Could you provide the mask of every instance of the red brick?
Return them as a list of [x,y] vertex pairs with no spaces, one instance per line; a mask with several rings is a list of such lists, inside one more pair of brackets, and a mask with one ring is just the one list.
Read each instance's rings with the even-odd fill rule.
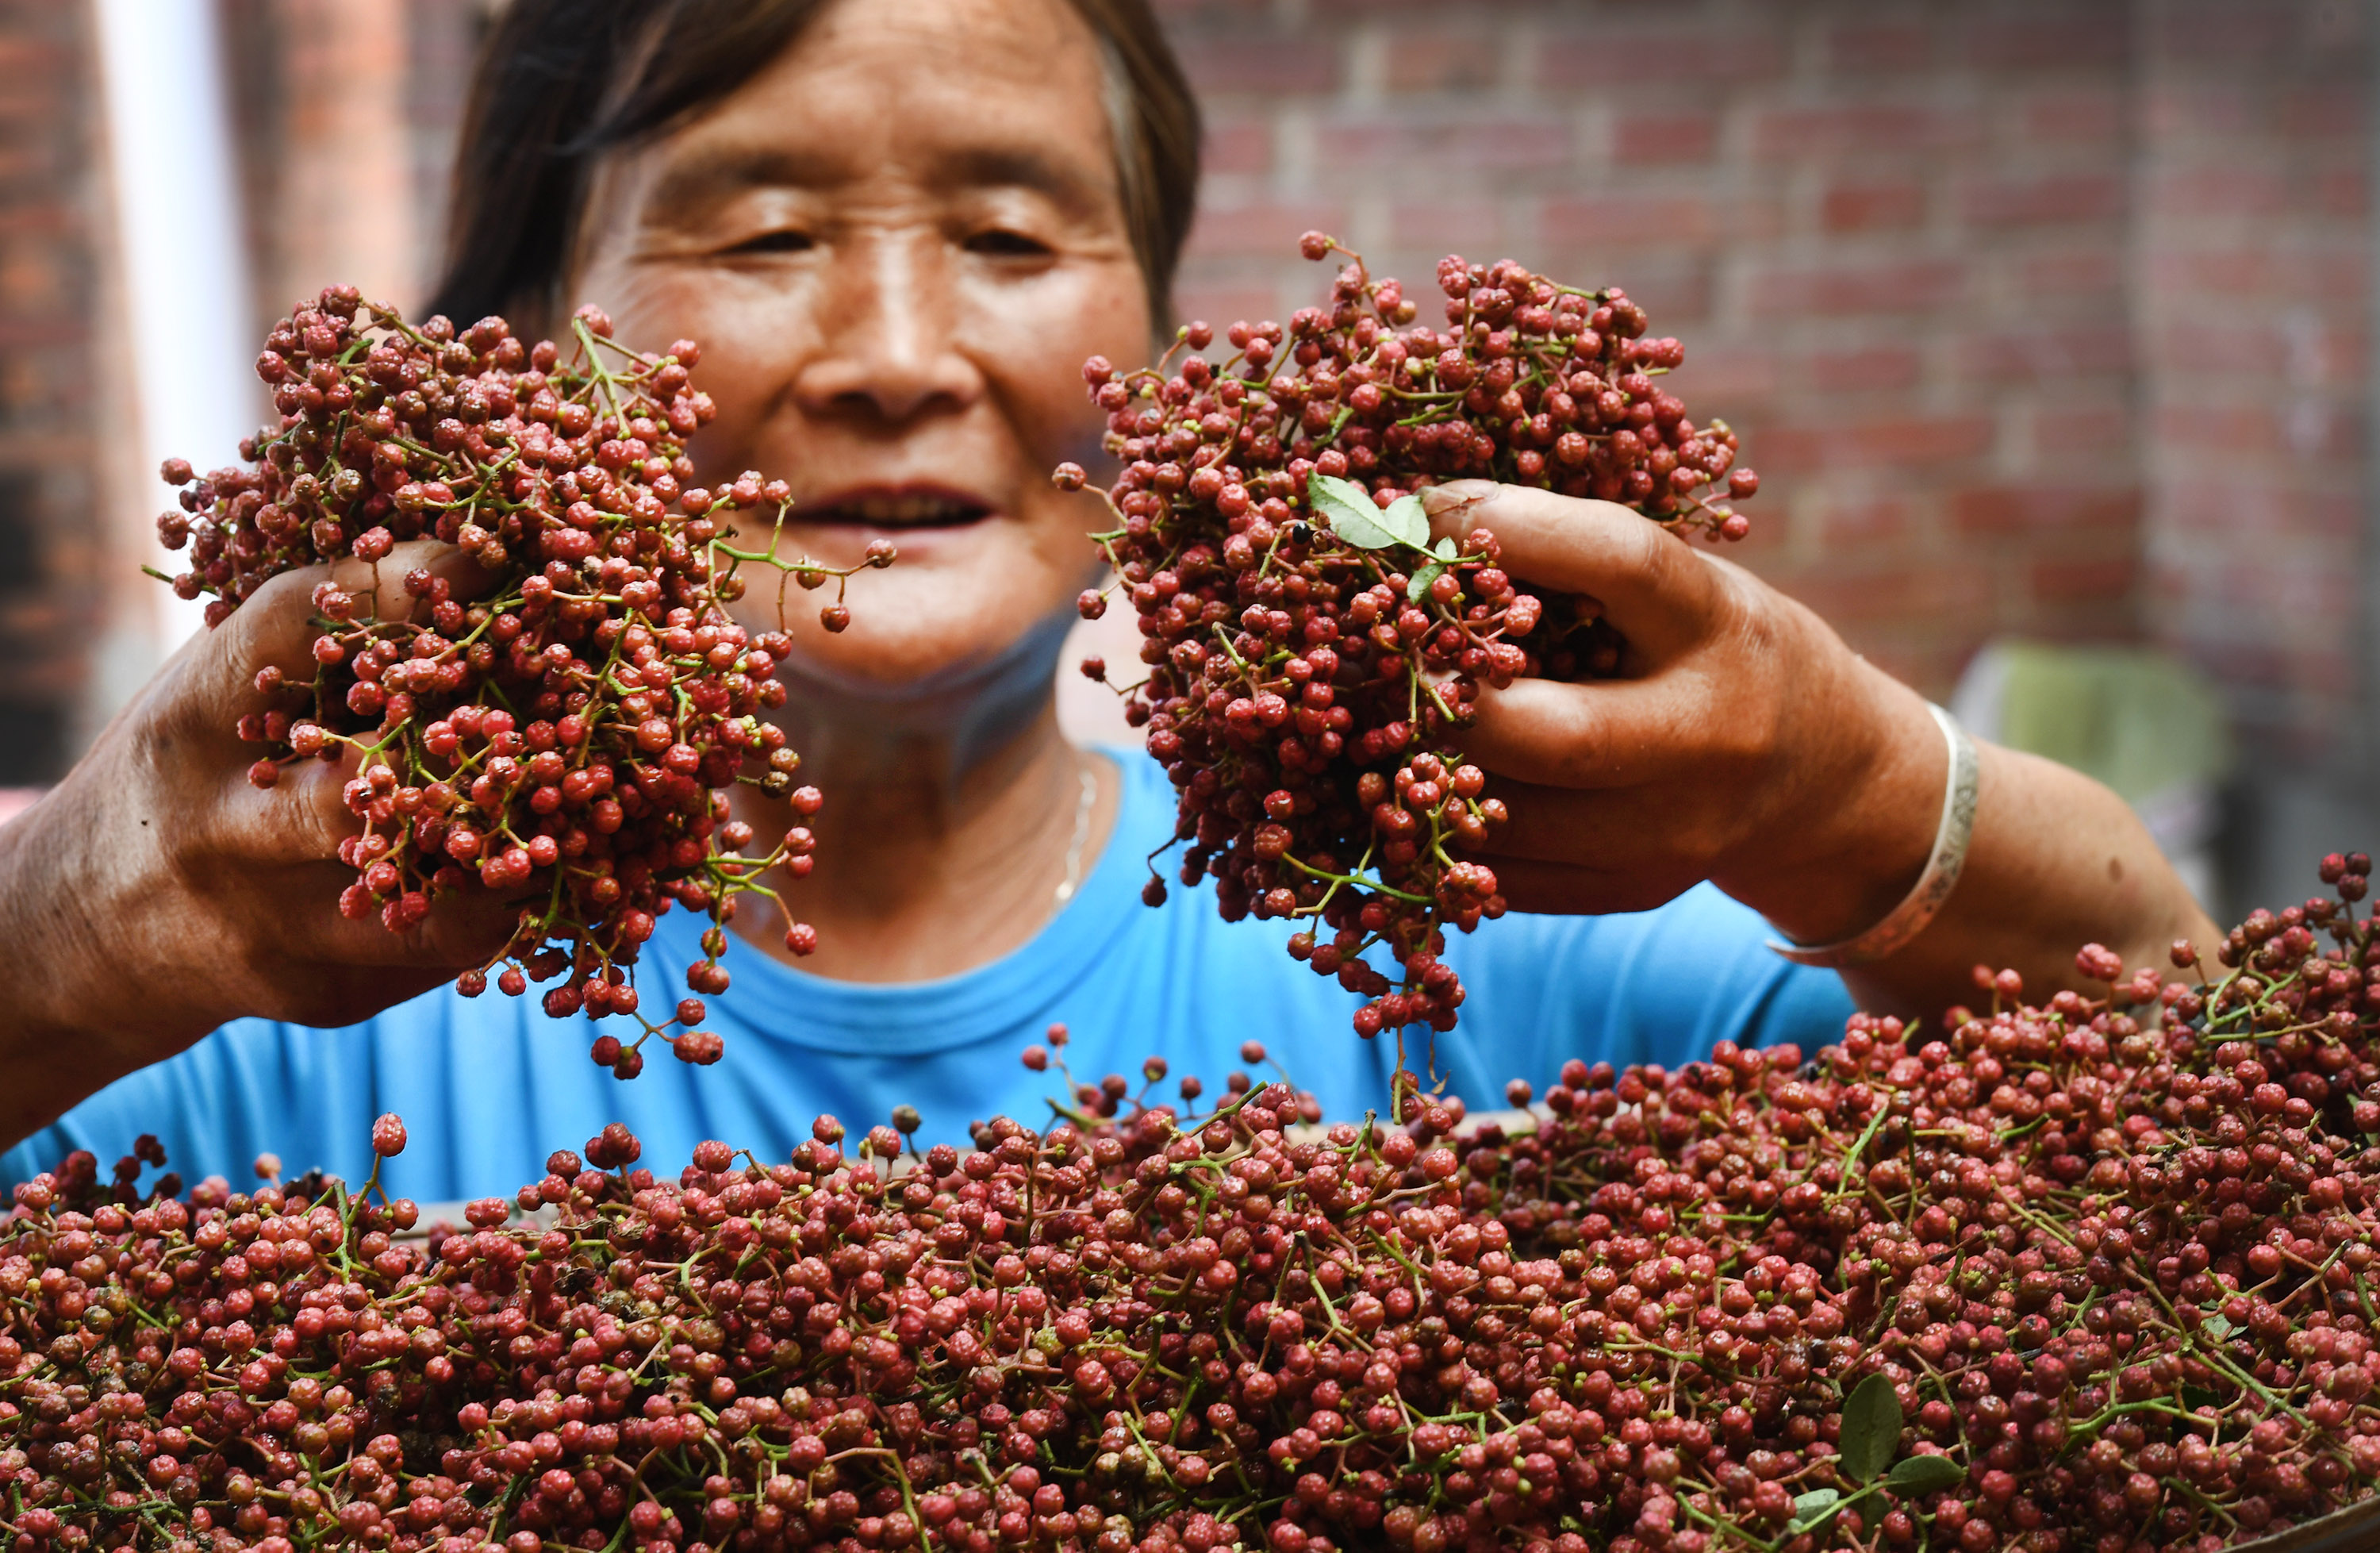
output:
[[44,315],[29,318],[15,317],[0,314],[0,349],[14,353],[54,347],[81,347],[89,337],[88,322],[80,317]]
[[2308,177],[2311,207],[2325,215],[2349,219],[2367,219],[2372,207],[2370,170],[2362,165],[2316,170]]
[[1269,16],[1272,8],[1269,0],[1152,0],[1153,7],[1169,26],[1177,29],[1187,24],[1200,23],[1246,26],[1256,20]]
[[1971,180],[1959,190],[1957,211],[1962,223],[1983,226],[2023,226],[2117,220],[2126,212],[2126,190],[2123,181],[2113,173],[2056,173],[2028,177],[2005,176]]
[[1208,320],[1220,331],[1233,321],[1284,315],[1279,308],[1280,298],[1272,286],[1251,282],[1229,283],[1213,280],[1186,280],[1175,287],[1174,311],[1182,320]]
[[2016,276],[2029,302],[2036,305],[2055,300],[2082,298],[2104,300],[2120,307],[2130,274],[2129,257],[2118,246],[2103,242],[2085,247],[2070,247],[2023,254],[2014,264]]
[[2056,384],[2082,377],[2105,377],[2129,373],[2133,364],[2131,330],[2123,321],[2029,326],[1974,336],[1960,342],[1955,355],[1957,374],[1965,381],[1999,384],[2016,382]]
[[1790,55],[1780,19],[1764,11],[1731,14],[1719,28],[1687,23],[1658,26],[1604,26],[1592,31],[1548,36],[1536,49],[1536,82],[1548,88],[1682,85],[1697,90],[1777,79],[1784,73]]
[[2115,601],[2130,595],[2138,580],[2140,569],[2138,558],[2129,555],[2093,560],[2046,560],[2034,563],[2028,570],[2029,590],[2035,599],[2046,601]]
[[2055,531],[2070,535],[2077,531],[2131,530],[2138,522],[2143,502],[2137,488],[2096,489],[2025,486],[1980,486],[1959,493],[1952,504],[1954,524],[1968,533],[2002,535],[2028,532]]
[[1876,346],[1846,349],[1812,351],[1803,361],[1810,387],[1826,392],[1850,392],[1908,387],[1917,383],[1922,363],[1918,350],[1905,346]]
[[[1729,405],[1763,399],[1777,391],[1779,364],[1776,351],[1764,342],[1723,338],[1707,343],[1687,340],[1686,364],[1678,378],[1681,391],[1702,414],[1711,413],[1706,407],[1722,408]],[[1657,317],[1656,324],[1667,331],[1670,322],[1666,316]]]
[[1623,243],[1663,244],[1708,241],[1725,229],[1727,214],[1706,196],[1684,190],[1645,190],[1634,192],[1609,192],[1548,202],[1540,214],[1540,238],[1556,245],[1584,247],[1591,251]]
[[1758,116],[1753,128],[1753,153],[1766,159],[1791,159],[1844,152],[1905,153],[1970,143],[1980,138],[1975,114],[1966,108],[1900,103],[1835,103],[1825,105],[1773,109]]
[[[1371,22],[1407,17],[1425,21],[1441,20],[1451,8],[1444,0],[1301,0],[1295,7],[1331,26],[1343,21]],[[1517,15],[1526,15],[1531,8],[1530,0],[1522,0],[1517,4],[1499,4],[1477,6],[1477,11],[1500,24]],[[1290,9],[1274,0],[1274,10]]]
[[1915,529],[1916,505],[1906,496],[1881,495],[1815,501],[1820,540],[1830,546],[1855,544],[1871,545],[1877,542],[1906,537]]
[[2077,456],[2100,468],[2131,461],[2138,418],[2129,406],[2092,405],[2040,406],[2032,414],[2031,439],[2036,455],[2050,459]]
[[17,239],[36,235],[46,240],[80,236],[88,214],[78,201],[38,197],[60,192],[55,187],[34,191],[35,196],[14,201],[6,208],[6,234]]
[[2160,523],[2191,539],[2193,557],[2222,557],[2225,569],[2232,568],[2234,556],[2253,554],[2260,570],[2280,563],[2294,548],[2313,543],[2326,554],[2356,542],[2362,519],[2359,493],[2308,493],[2277,481],[2248,482],[2238,461],[2216,459],[2210,467],[2189,470],[2190,478],[2166,491],[2159,510]]
[[2034,144],[2070,147],[2114,145],[2125,138],[2131,125],[2131,105],[2119,81],[2111,80],[2066,91],[2043,91],[2030,94],[2018,111],[2017,123],[2023,139]]
[[2257,244],[2185,249],[2170,243],[2150,253],[2146,264],[2152,287],[2161,294],[2197,299],[2256,298],[2267,306],[2280,297],[2360,302],[2370,279],[2362,254],[2336,255],[2276,251],[2267,239]]
[[1177,49],[1182,64],[1195,88],[1202,93],[1275,92],[1327,92],[1338,89],[1344,72],[1343,48],[1336,42],[1278,37],[1263,39],[1236,36],[1226,41],[1184,43]]
[[1769,319],[1802,314],[1835,317],[1921,312],[1955,302],[1965,290],[1966,266],[1959,260],[1947,258],[1919,258],[1907,260],[1841,263],[1821,268],[1779,269],[1755,273],[1751,286],[1754,312]]
[[1257,256],[1287,260],[1295,254],[1298,237],[1306,230],[1343,231],[1346,218],[1345,207],[1335,202],[1255,203],[1208,206],[1200,210],[1188,244],[1190,253],[1201,256]]
[[2144,177],[2142,204],[2145,213],[2168,213],[2188,222],[2225,217],[2270,217],[2285,212],[2290,205],[2289,180],[2281,168],[2239,161],[2227,165],[2162,167]]
[[2371,85],[2359,76],[2350,81],[2302,82],[2282,95],[2274,109],[2274,124],[2285,134],[2303,140],[2359,141],[2367,132],[2372,114]]
[[1769,471],[1806,471],[1941,464],[1979,457],[1990,450],[1997,427],[1991,417],[1970,414],[1948,414],[1868,422],[1829,422],[1809,426],[1770,426],[1755,429],[1749,460]]
[[1718,120],[1717,114],[1700,110],[1624,112],[1614,120],[1611,130],[1611,152],[1614,162],[1622,165],[1670,165],[1709,162],[1717,149]]
[[2159,145],[2179,146],[2192,143],[2218,145],[2261,130],[2262,96],[2245,84],[2228,78],[2181,75],[2155,78],[2144,85],[2141,93],[2141,111],[2147,136]]
[[36,39],[18,33],[0,31],[0,92],[12,100],[33,98],[53,101],[67,96],[77,62],[71,51],[55,40]]
[[1908,228],[1918,225],[1924,220],[1926,196],[1925,185],[1913,178],[1843,180],[1828,186],[1820,199],[1821,222],[1828,230],[1849,232]]
[[2262,360],[2272,345],[2271,328],[2262,320],[2204,309],[2168,309],[2164,315],[2144,320],[2136,336],[2144,360],[2160,373],[2178,368],[2219,369],[2228,379],[2245,361]]
[[2014,16],[1986,16],[1971,20],[1949,41],[1950,55],[1972,66],[2070,69],[2118,65],[2125,55],[2131,20],[2127,7],[2065,5],[2037,7]]
[[1206,125],[1202,151],[1202,171],[1210,176],[1269,171],[1273,159],[1273,126],[1264,118],[1221,119],[1210,117]]
[[2168,62],[2199,62],[2235,69],[2279,51],[2289,41],[2288,30],[2277,24],[2276,7],[2268,4],[2242,4],[2236,0],[2173,0],[2146,9],[2148,46],[2153,55]]
[[1474,176],[1496,172],[1548,169],[1567,164],[1571,153],[1571,131],[1565,119],[1552,116],[1533,116],[1447,115],[1414,110],[1391,116],[1349,116],[1324,123],[1317,133],[1318,152],[1324,165],[1335,168],[1373,167],[1452,169]]
[[1883,620],[1939,620],[1960,615],[1980,616],[1987,622],[1991,605],[1989,577],[1978,568],[1948,568],[1927,561],[1888,568],[1847,565],[1829,569],[1826,574],[1797,578],[1788,591],[1835,625],[1852,627],[1853,646],[1860,646],[1855,628]]
[[1502,52],[1498,34],[1472,25],[1414,31],[1401,28],[1390,34],[1386,46],[1386,82],[1391,90],[1409,92],[1477,91],[1496,83]]
[[1888,15],[1828,28],[1823,42],[1823,56],[1830,72],[1909,71],[1932,63],[1937,29],[1921,19],[1893,18]]
[[1486,249],[1502,250],[1512,242],[1500,204],[1490,201],[1451,199],[1397,203],[1390,211],[1391,240],[1401,247],[1478,254],[1487,259]]

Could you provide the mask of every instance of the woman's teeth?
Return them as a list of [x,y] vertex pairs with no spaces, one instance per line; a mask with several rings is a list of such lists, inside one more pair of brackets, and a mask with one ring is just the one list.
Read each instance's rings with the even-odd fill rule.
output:
[[920,526],[970,522],[987,514],[988,509],[980,505],[929,495],[880,495],[837,502],[801,514],[815,521],[841,521],[892,526]]

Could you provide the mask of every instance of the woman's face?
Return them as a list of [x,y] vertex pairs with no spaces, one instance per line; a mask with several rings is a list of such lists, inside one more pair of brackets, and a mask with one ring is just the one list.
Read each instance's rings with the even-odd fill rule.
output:
[[[845,0],[828,8],[788,52],[698,120],[604,169],[590,211],[590,233],[571,300],[603,305],[625,343],[653,350],[683,336],[702,346],[696,380],[720,409],[693,448],[701,479],[722,483],[747,467],[789,482],[796,500],[778,553],[850,566],[880,537],[899,546],[896,565],[853,579],[849,630],[830,636],[817,617],[833,593],[784,592],[796,674],[873,695],[963,681],[1012,652],[1096,574],[1093,505],[1049,485],[1052,465],[1096,450],[1097,422],[1078,371],[1087,355],[1139,360],[1150,333],[1141,275],[1125,232],[1097,41],[1062,0]],[[775,624],[776,574],[748,567],[747,620]],[[759,544],[767,520],[747,515],[747,544]]]

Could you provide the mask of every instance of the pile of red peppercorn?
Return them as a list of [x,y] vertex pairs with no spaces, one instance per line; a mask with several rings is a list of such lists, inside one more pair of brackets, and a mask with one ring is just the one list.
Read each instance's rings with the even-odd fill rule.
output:
[[[1205,1553],[1211,1549],[1710,1553],[1719,1549],[2209,1553],[2365,1498],[2380,1480],[2380,980],[2362,857],[2331,858],[2332,897],[2252,918],[2216,950],[2224,970],[2171,983],[2091,946],[2076,963],[2102,990],[2027,1005],[2013,975],[1980,975],[1989,1011],[1954,1014],[1939,1034],[1863,1014],[1819,1051],[1719,1049],[1674,1071],[1571,1064],[1524,1121],[1464,1129],[1460,1103],[1415,1094],[1403,1121],[1308,1127],[1286,1085],[1237,1083],[1204,1116],[1099,1085],[1102,1103],[1039,1132],[1005,1118],[977,1128],[974,1152],[909,1146],[906,1107],[848,1153],[832,1119],[781,1162],[704,1143],[675,1182],[656,1180],[622,1127],[551,1157],[547,1177],[413,1241],[417,1207],[326,1180],[139,1190],[149,1140],[103,1185],[88,1154],[21,1188],[0,1241],[0,1519],[16,1549],[563,1549]],[[394,1117],[373,1131],[382,1156],[407,1143]]]
[[[1625,646],[1591,599],[1537,592],[1500,569],[1497,540],[1486,529],[1436,539],[1416,492],[1455,479],[1488,479],[1623,503],[1671,529],[1734,540],[1749,531],[1729,504],[1758,488],[1724,422],[1698,427],[1658,381],[1684,358],[1677,339],[1647,337],[1645,313],[1621,292],[1562,287],[1508,260],[1482,267],[1451,256],[1438,267],[1447,326],[1415,324],[1416,304],[1351,255],[1324,306],[1227,330],[1228,359],[1210,361],[1211,328],[1192,323],[1157,366],[1122,374],[1096,357],[1085,372],[1123,471],[1105,494],[1115,525],[1097,537],[1139,616],[1147,676],[1127,688],[1127,715],[1180,789],[1181,881],[1213,876],[1222,915],[1318,920],[1334,935],[1295,934],[1291,951],[1366,999],[1353,1018],[1358,1033],[1451,1028],[1464,990],[1442,954],[1444,925],[1466,931],[1505,909],[1491,869],[1457,856],[1503,820],[1503,807],[1451,744],[1483,683],[1609,675],[1623,669]],[[1322,233],[1303,239],[1310,260],[1344,251]],[[1104,612],[1104,593],[1083,595],[1086,617]],[[1075,489],[1087,477],[1066,464],[1057,482]],[[1385,973],[1364,958],[1378,948],[1394,963]]]
[[[520,340],[500,317],[458,329],[441,316],[416,326],[340,286],[275,326],[257,364],[281,421],[241,445],[244,464],[197,477],[186,459],[168,460],[164,477],[183,490],[157,526],[169,548],[189,547],[192,569],[171,581],[183,598],[211,594],[206,621],[214,626],[277,575],[329,562],[380,563],[400,542],[431,537],[458,547],[477,571],[463,586],[427,567],[407,573],[401,598],[352,573],[314,587],[313,672],[303,679],[269,665],[256,678],[261,709],[240,718],[240,736],[264,747],[250,779],[269,789],[293,761],[355,762],[345,798],[363,825],[340,851],[358,874],[339,908],[402,933],[419,924],[441,894],[484,887],[524,901],[517,935],[492,964],[459,978],[464,995],[562,978],[543,997],[548,1012],[635,1015],[646,1033],[631,1046],[601,1036],[593,1056],[625,1079],[640,1070],[644,1041],[678,1024],[677,1055],[702,1063],[720,1055],[698,996],[656,1021],[642,1013],[630,972],[658,914],[680,905],[713,919],[687,990],[723,992],[724,923],[771,867],[808,873],[814,838],[800,823],[759,857],[722,789],[752,781],[808,817],[822,801],[816,789],[793,785],[800,759],[763,713],[784,700],[773,669],[791,646],[782,630],[752,634],[730,615],[745,562],[773,564],[810,589],[849,572],[735,545],[735,514],[787,507],[786,486],[747,472],[717,492],[697,487],[684,443],[714,411],[688,379],[698,348],[681,340],[658,359],[618,347],[601,311],[579,310],[568,349]],[[806,953],[816,935],[788,919],[788,948]],[[827,630],[843,630],[849,613],[840,600],[821,612]],[[889,565],[892,549],[879,543],[864,564]]]

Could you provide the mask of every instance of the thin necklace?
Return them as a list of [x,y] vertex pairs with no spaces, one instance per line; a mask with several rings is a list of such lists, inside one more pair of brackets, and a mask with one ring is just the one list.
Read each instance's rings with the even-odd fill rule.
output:
[[1092,766],[1087,762],[1078,767],[1081,789],[1071,841],[1067,853],[1065,878],[1055,889],[1055,903],[1062,908],[1071,900],[1081,883],[1083,854],[1088,838],[1092,816],[1099,790],[1098,778]]

